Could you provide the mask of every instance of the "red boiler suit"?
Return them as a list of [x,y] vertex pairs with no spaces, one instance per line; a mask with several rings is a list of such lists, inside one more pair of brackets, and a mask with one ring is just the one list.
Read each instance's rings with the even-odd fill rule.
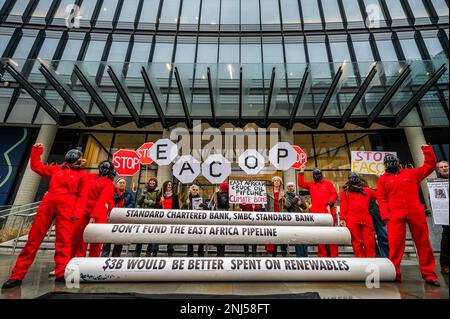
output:
[[43,148],[35,146],[32,149],[30,159],[30,166],[33,171],[45,178],[50,178],[49,190],[45,195],[38,209],[28,237],[28,241],[20,253],[15,266],[9,279],[14,280],[23,280],[28,270],[35,258],[37,252],[53,221],[56,215],[55,231],[56,233],[55,244],[55,253],[54,257],[55,267],[55,275],[59,278],[64,276],[65,268],[71,258],[71,250],[70,245],[72,233],[72,218],[84,210],[87,193],[86,172],[81,169],[73,169],[66,165],[45,165],[41,162],[40,158],[43,153]]
[[[309,182],[305,182],[304,174],[299,174],[298,179],[298,183],[299,187],[309,190],[311,196],[312,204],[310,211],[312,213],[328,213],[327,206],[328,208],[328,203],[335,203],[337,199],[338,195],[334,186],[330,181],[323,179],[317,183],[315,181]],[[326,245],[322,244],[318,244],[318,257],[338,257],[338,245],[330,244],[329,247],[329,254]],[[335,226],[337,222],[336,209],[333,205],[330,210],[333,217],[334,222]]]
[[343,188],[340,194],[340,215],[341,219],[346,221],[347,227],[350,230],[352,238],[352,244],[354,251],[355,257],[364,258],[376,258],[375,232],[372,218],[369,212],[369,208],[370,200],[376,199],[377,193],[368,187],[364,187],[363,190],[366,195],[355,192],[346,192]]
[[[86,227],[89,223],[91,218],[95,218],[95,223],[107,223],[108,212],[114,207],[114,185],[111,179],[104,177],[100,177],[96,174],[89,174],[89,191],[85,209],[81,216],[77,216],[77,217],[73,224],[73,230],[71,248],[72,252],[71,253],[72,257],[86,257],[87,245],[83,240],[83,234]],[[101,253],[102,244],[98,243],[91,243],[90,246],[89,257],[99,257]]]
[[419,193],[420,183],[433,172],[436,166],[436,159],[432,146],[422,147],[425,160],[423,166],[413,169],[400,169],[397,175],[386,173],[379,178],[377,199],[379,204],[382,219],[387,221],[388,238],[390,249],[390,259],[396,268],[397,280],[401,280],[400,264],[405,250],[406,234],[406,224],[408,224],[415,244],[417,249],[422,276],[426,281],[431,280],[438,280],[434,270],[435,268],[435,261],[433,252],[429,238],[429,232],[424,208],[419,199]]

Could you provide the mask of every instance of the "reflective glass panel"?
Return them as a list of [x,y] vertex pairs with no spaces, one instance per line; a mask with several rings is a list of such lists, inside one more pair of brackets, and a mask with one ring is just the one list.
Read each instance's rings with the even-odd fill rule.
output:
[[200,0],[184,0],[181,15],[180,22],[183,24],[198,24],[199,20],[200,4]]
[[241,20],[241,24],[259,24],[260,22],[260,18],[259,1],[257,0],[247,0],[245,1],[241,1],[241,13],[242,11]]
[[158,11],[158,9],[160,1],[158,0],[144,0],[142,10],[139,21],[142,23],[155,23]]
[[222,0],[221,9],[221,24],[234,24],[238,25],[240,22],[240,11],[239,13],[240,7],[240,1],[238,0]]
[[283,22],[285,24],[294,24],[299,23],[301,22],[298,1],[296,0],[284,0],[280,2]]
[[201,24],[219,24],[220,2],[219,0],[209,0],[207,1],[203,1],[202,3],[201,20]]
[[178,17],[180,2],[180,0],[164,0],[161,14],[160,21],[162,23],[167,23],[171,24],[179,22],[178,21]]
[[278,0],[260,0],[261,2],[261,14],[262,24],[280,24],[279,8],[278,4]]

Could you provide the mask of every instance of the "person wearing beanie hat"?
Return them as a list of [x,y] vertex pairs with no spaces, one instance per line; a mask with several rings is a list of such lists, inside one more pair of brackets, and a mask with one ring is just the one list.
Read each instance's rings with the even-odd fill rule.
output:
[[[154,177],[152,177],[148,180],[147,184],[140,195],[137,200],[137,204],[139,208],[151,208],[149,209],[161,208],[160,204],[161,202],[161,192],[157,189],[158,185],[158,180]],[[148,244],[146,252],[146,257],[157,256],[159,249],[159,245],[155,244]],[[142,248],[142,244],[137,244],[135,250],[134,257],[140,257]]]
[[[295,213],[299,213],[303,212],[307,210],[307,206],[303,200],[296,192],[295,183],[289,182],[287,185],[285,196],[284,207],[288,212]],[[308,245],[300,244],[296,244],[295,247],[296,252],[296,256],[304,258],[308,257]]]
[[[213,207],[210,207],[214,210],[226,211],[229,210],[230,206],[229,201],[229,184],[228,182],[224,182],[219,185],[219,190],[214,195],[214,197],[212,201]],[[217,244],[217,257],[224,257],[225,255],[225,245],[221,244]]]
[[[132,193],[127,188],[127,180],[123,177],[119,177],[116,181],[116,186],[114,196],[114,202],[116,208],[135,208],[135,199]],[[112,257],[120,257],[124,245],[119,245],[115,244],[112,253]],[[111,249],[111,243],[103,244],[102,257],[109,257]]]

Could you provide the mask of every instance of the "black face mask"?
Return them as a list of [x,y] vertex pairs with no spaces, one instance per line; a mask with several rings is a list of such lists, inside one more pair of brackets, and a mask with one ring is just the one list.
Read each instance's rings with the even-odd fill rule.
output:
[[386,172],[389,173],[393,174],[397,174],[400,169],[399,161],[398,160],[395,156],[391,155],[389,155],[384,158],[384,163]]
[[361,183],[361,179],[359,175],[360,174],[355,173],[351,172],[353,173],[350,173],[348,179],[349,183],[353,185],[357,185]]
[[114,166],[111,162],[107,161],[105,161],[100,163],[98,168],[99,170],[99,176],[104,177],[106,177],[112,180],[116,177],[117,173]]
[[313,177],[314,181],[318,183],[319,182],[323,179],[323,175],[321,171],[321,170],[316,168],[316,169],[313,170]]
[[68,164],[79,164],[83,155],[82,156],[82,152],[77,149],[73,149],[69,151],[68,151],[65,156],[65,162]]

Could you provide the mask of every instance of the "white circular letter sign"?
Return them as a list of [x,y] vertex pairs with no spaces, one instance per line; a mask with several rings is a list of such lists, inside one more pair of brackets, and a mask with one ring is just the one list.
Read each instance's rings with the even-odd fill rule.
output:
[[280,142],[271,149],[269,153],[269,159],[271,163],[277,170],[281,170],[285,171],[290,169],[297,161],[297,153],[290,143],[284,142]]

